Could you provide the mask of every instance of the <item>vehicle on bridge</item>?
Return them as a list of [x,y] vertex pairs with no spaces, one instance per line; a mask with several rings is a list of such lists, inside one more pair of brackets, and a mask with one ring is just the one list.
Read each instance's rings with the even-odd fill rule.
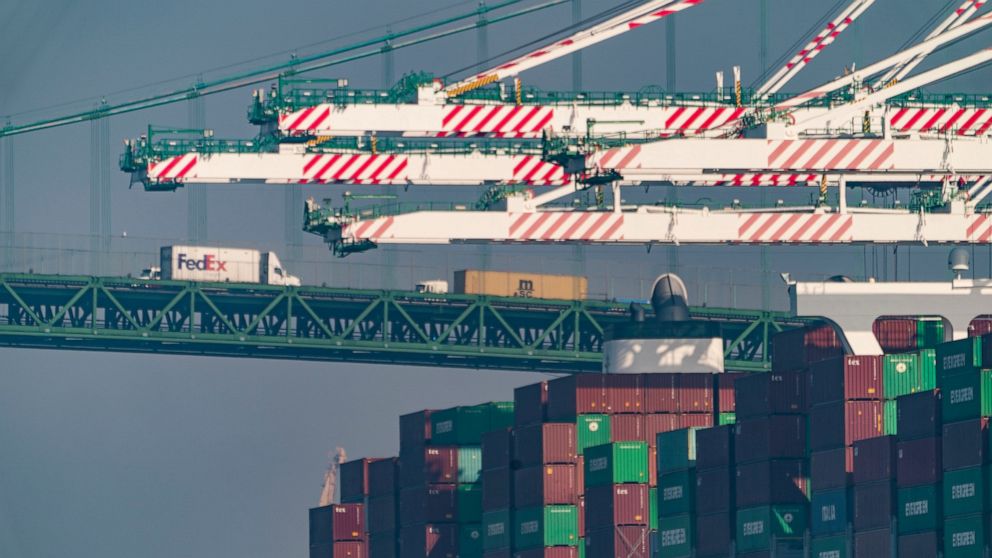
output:
[[288,273],[284,268],[275,252],[266,252],[250,249],[207,247],[203,246],[174,245],[162,247],[160,254],[160,267],[149,267],[142,271],[141,278],[155,280],[183,280],[190,281],[248,283],[287,286],[301,286],[300,278]]

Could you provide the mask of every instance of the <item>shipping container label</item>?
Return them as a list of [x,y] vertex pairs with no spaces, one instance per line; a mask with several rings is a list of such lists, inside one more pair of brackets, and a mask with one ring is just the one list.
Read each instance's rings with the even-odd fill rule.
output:
[[446,420],[435,423],[434,434],[441,434],[448,433],[452,432],[454,428],[452,420]]
[[944,356],[942,360],[942,370],[947,371],[956,369],[966,367],[968,362],[968,358],[967,353],[961,353],[957,354]]
[[929,513],[929,504],[928,500],[921,500],[919,501],[907,502],[904,507],[904,517],[910,517],[926,515]]
[[969,387],[954,389],[949,391],[949,403],[952,405],[970,402],[974,400],[974,388],[969,386]]
[[828,504],[820,506],[821,521],[827,522],[837,521],[836,504]]
[[596,458],[589,461],[588,470],[592,472],[606,469],[609,465],[609,460],[606,456],[601,458]]
[[827,550],[829,551],[824,551],[817,553],[815,558],[841,558],[841,553],[837,550]]
[[536,520],[531,521],[527,521],[520,524],[520,534],[522,535],[531,534],[539,532],[540,528],[540,522]]
[[969,498],[973,498],[976,493],[975,483],[961,483],[963,484],[951,485],[951,499],[956,500]]
[[487,525],[487,536],[493,537],[503,535],[505,532],[505,522],[498,522]]
[[684,496],[683,488],[680,484],[675,486],[669,487],[664,488],[663,493],[663,501],[670,501],[682,499]]
[[743,523],[742,527],[743,535],[746,536],[753,536],[762,535],[765,531],[765,521],[761,520],[759,521],[755,521],[747,522]]
[[976,532],[973,530],[953,533],[951,537],[952,547],[957,548],[977,545],[977,541]]
[[664,547],[683,545],[687,543],[687,535],[685,527],[661,531],[661,546]]

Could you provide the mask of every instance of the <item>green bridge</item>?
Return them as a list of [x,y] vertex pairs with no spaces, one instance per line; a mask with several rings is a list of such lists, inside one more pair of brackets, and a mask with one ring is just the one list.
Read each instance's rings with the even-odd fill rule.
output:
[[[592,372],[600,370],[603,339],[610,326],[627,320],[627,304],[598,301],[572,301],[313,287],[278,287],[245,284],[150,281],[128,278],[14,274],[0,274],[0,346],[35,348],[289,359],[554,372]],[[693,308],[694,318],[720,322],[725,342],[726,368],[735,371],[762,371],[770,368],[769,339],[775,332],[809,323],[783,313],[700,307]]]

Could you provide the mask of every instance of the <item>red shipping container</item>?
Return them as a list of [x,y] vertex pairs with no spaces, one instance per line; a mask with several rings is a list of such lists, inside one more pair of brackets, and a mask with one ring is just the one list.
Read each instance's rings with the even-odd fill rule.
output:
[[881,356],[846,356],[844,357],[818,362],[810,366],[809,383],[809,405],[816,405],[846,400],[884,400]]
[[405,557],[411,556],[429,558],[457,558],[458,524],[422,524],[403,528],[400,532],[400,556]]
[[578,484],[578,477],[575,464],[558,464],[529,467],[514,471],[514,481],[513,488],[515,508],[539,507],[549,505],[573,505],[577,503],[578,497],[582,492],[582,488]]
[[367,506],[367,528],[370,533],[392,532],[397,530],[398,526],[398,502],[394,495],[371,497]]
[[981,316],[971,321],[968,328],[968,333],[969,337],[975,337],[987,335],[992,333],[992,317],[986,316]]
[[607,413],[609,406],[609,394],[605,385],[605,374],[590,373],[570,375],[553,380],[548,383],[547,419],[551,421],[573,421],[578,414]]
[[716,468],[696,471],[696,490],[695,497],[696,513],[701,514],[724,513],[732,511],[735,507],[735,495],[732,491],[733,485],[733,474],[731,468]]
[[752,373],[735,381],[735,399],[737,420],[772,414],[782,414],[805,413],[807,409],[807,374],[803,372],[777,372],[773,373]]
[[816,451],[854,445],[856,441],[884,435],[884,401],[840,401],[809,408],[809,446],[812,451]]
[[853,526],[856,531],[864,531],[886,527],[890,525],[891,519],[895,514],[896,490],[893,484],[887,481],[859,485],[855,485],[853,489]]
[[363,504],[337,504],[309,509],[310,546],[329,544],[337,541],[358,540],[365,540],[365,509]]
[[717,386],[716,396],[718,401],[717,405],[720,413],[736,412],[734,383],[735,385],[736,380],[747,375],[740,373],[723,373],[715,375]]
[[828,325],[822,325],[783,331],[772,337],[772,368],[773,372],[802,370],[812,363],[844,355],[842,345],[834,329]]
[[805,456],[806,448],[806,418],[801,415],[772,415],[763,417],[740,420],[735,425],[735,436],[734,445],[736,463],[788,458],[801,458]]
[[897,451],[897,441],[895,436],[880,436],[880,437],[857,441],[853,446],[854,466],[853,479],[856,484],[861,484],[885,480],[891,482],[896,478],[898,458]]
[[679,412],[681,382],[683,375],[679,374],[663,373],[665,374],[643,374],[644,408],[644,413],[648,414],[657,413],[675,413]]
[[897,485],[902,488],[926,484],[936,484],[942,481],[942,447],[941,438],[922,438],[898,442],[897,449]]
[[887,557],[892,555],[892,536],[890,528],[883,528],[870,531],[858,532],[854,533],[854,556],[859,557]]
[[400,526],[423,523],[443,523],[457,520],[457,487],[453,484],[437,484],[404,489],[400,491],[399,499],[400,521]]
[[580,495],[579,502],[577,507],[578,523],[578,535],[580,538],[584,538],[586,530],[585,526],[586,524],[585,518],[586,514],[585,507],[585,497]]
[[346,541],[344,542],[335,542],[331,544],[310,547],[310,558],[365,558],[368,556],[365,542],[358,541]]
[[396,491],[398,487],[398,458],[392,457],[386,459],[378,460],[370,464],[368,469],[369,483],[369,494],[371,497],[393,495]]
[[988,460],[988,418],[980,418],[971,420],[944,424],[943,429],[943,439],[942,462],[945,471],[981,466]]
[[693,427],[700,428],[711,428],[714,424],[714,414],[694,414],[681,414],[679,420],[680,428],[689,428]]
[[810,482],[816,491],[825,491],[843,488],[851,484],[854,467],[853,458],[853,449],[848,447],[843,447],[810,453]]
[[574,423],[547,423],[522,427],[516,430],[514,438],[514,456],[519,465],[523,467],[552,463],[574,463],[577,457],[577,440],[576,427]]
[[419,449],[429,444],[431,437],[431,424],[430,417],[433,410],[424,410],[400,416],[399,420],[400,434],[400,446],[401,454],[410,451],[419,451]]
[[873,323],[872,330],[882,349],[886,353],[896,353],[913,351],[917,349],[917,320],[902,318],[879,318]]
[[481,440],[482,456],[482,466],[483,470],[510,467],[513,465],[512,453],[514,442],[512,429],[507,428],[484,433]]
[[401,488],[410,487],[424,484],[453,483],[458,479],[457,447],[434,446],[423,448],[419,451],[413,451],[401,455],[399,464]]
[[900,440],[908,440],[920,438],[930,438],[942,436],[941,419],[941,404],[939,391],[932,390],[897,397],[897,435]]
[[659,478],[658,470],[657,447],[653,445],[649,445],[648,450],[648,463],[649,481],[648,483],[650,487],[656,487],[658,483]]
[[370,534],[368,546],[369,558],[398,558],[399,554],[398,543],[398,532],[384,532],[376,534]]
[[648,528],[644,526],[619,526],[605,529],[589,530],[586,535],[585,541],[586,545],[586,556],[600,558],[620,557],[625,558],[650,558],[650,550],[648,540]]
[[340,491],[342,503],[361,503],[369,493],[369,468],[371,463],[380,460],[376,458],[364,458],[345,462],[340,465]]
[[539,382],[514,389],[514,426],[518,427],[543,423],[546,419],[546,410],[548,387],[548,382]]
[[655,446],[658,433],[671,431],[680,429],[680,415],[674,414],[654,414],[644,415],[644,441],[650,446]]
[[898,556],[901,558],[932,558],[938,555],[942,543],[941,538],[935,531],[928,531],[909,535],[900,535],[898,538]]
[[697,558],[726,558],[732,541],[734,528],[733,517],[731,512],[701,515],[695,517],[696,554]]
[[683,375],[681,379],[681,387],[679,391],[679,410],[683,413],[713,413],[714,391],[714,374],[693,373]]
[[484,511],[492,511],[512,508],[513,484],[513,470],[509,468],[497,469],[483,470],[482,475],[482,505]]
[[804,504],[808,502],[809,488],[809,479],[805,461],[800,459],[765,461],[739,465],[736,469],[736,507],[743,508],[772,504]]
[[570,546],[560,546],[556,547],[546,547],[515,551],[512,558],[578,558],[578,547]]
[[584,474],[585,469],[584,462],[584,456],[579,456],[577,460],[576,467],[578,481],[577,483],[580,495],[580,496],[584,494],[585,481]]
[[645,439],[644,420],[643,415],[631,414],[620,414],[614,415],[610,418],[611,442],[630,441],[642,441]]
[[733,444],[735,436],[735,425],[724,425],[696,431],[696,467],[698,471],[710,468],[729,468],[735,463],[734,458]]
[[642,374],[605,374],[605,381],[609,399],[608,413],[643,413],[644,397],[642,389]]
[[650,504],[648,486],[643,484],[619,484],[590,487],[586,490],[585,499],[588,504],[586,511],[586,522],[589,530],[594,531],[621,525],[648,525],[650,520],[649,511]]

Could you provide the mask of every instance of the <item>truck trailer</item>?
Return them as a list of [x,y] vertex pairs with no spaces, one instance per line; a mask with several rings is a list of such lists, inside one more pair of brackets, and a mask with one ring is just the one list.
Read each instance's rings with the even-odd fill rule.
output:
[[204,246],[174,245],[162,247],[160,251],[160,270],[147,269],[147,278],[154,279],[206,282],[224,282],[290,286],[301,286],[300,278],[287,273],[275,252],[263,252],[251,249],[208,247]]

